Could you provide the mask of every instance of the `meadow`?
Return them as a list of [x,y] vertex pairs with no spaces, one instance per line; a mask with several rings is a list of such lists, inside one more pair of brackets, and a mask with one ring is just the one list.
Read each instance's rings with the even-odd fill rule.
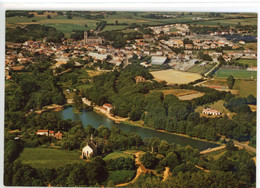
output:
[[[95,29],[96,23],[101,21],[105,21],[109,24],[121,23],[126,23],[129,25],[107,25],[103,31],[118,30],[124,29],[133,23],[141,25],[145,24],[150,25],[160,25],[178,23],[195,23],[198,25],[218,25],[219,22],[222,25],[236,25],[239,21],[242,25],[247,24],[251,24],[256,25],[256,16],[253,14],[242,14],[246,17],[250,17],[254,16],[255,18],[251,18],[241,19],[235,17],[241,16],[237,14],[223,14],[224,17],[206,18],[210,20],[204,21],[195,21],[191,19],[194,17],[207,17],[207,13],[198,13],[200,12],[190,14],[186,12],[183,16],[181,12],[173,13],[178,17],[174,18],[160,18],[154,19],[147,17],[142,17],[151,14],[173,14],[170,12],[117,12],[114,14],[105,14],[103,18],[95,18],[93,17],[89,19],[77,16],[73,16],[72,19],[68,19],[66,15],[52,15],[50,20],[47,16],[37,15],[31,18],[14,16],[16,17],[6,17],[6,23],[7,27],[16,27],[17,25],[36,24],[42,24],[48,26],[53,26],[58,30],[64,32],[65,36],[68,38],[73,30],[78,30]],[[226,19],[231,17],[236,18],[237,19]],[[93,14],[99,14],[98,12]],[[213,20],[215,19],[221,19],[219,20]],[[87,23],[87,29],[85,26]]]
[[44,168],[56,168],[67,164],[80,163],[85,163],[84,159],[80,159],[81,153],[80,151],[72,151],[60,149],[59,149],[36,147],[37,148],[24,148],[17,160],[19,160],[25,164],[27,164],[37,169]]
[[232,89],[239,90],[239,96],[244,97],[246,97],[251,94],[255,96],[256,98],[257,94],[257,81],[255,80],[235,80],[234,88]]
[[239,59],[238,62],[244,64],[248,64],[249,66],[250,68],[252,64],[252,66],[257,66],[257,60],[255,59]]
[[128,158],[133,158],[133,155],[125,153],[125,152],[116,151],[116,152],[111,153],[105,156],[105,157],[102,159],[106,161],[107,160],[116,159],[120,157],[124,157],[125,158],[130,157]]
[[227,78],[231,75],[236,79],[251,79],[251,77],[252,75],[254,80],[255,79],[257,78],[257,72],[255,71],[250,71],[238,69],[229,69],[221,68],[219,69],[215,72],[214,76],[218,78]]

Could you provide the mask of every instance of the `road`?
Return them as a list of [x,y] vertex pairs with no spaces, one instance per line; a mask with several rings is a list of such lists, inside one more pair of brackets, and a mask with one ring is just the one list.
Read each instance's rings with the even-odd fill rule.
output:
[[165,167],[165,170],[163,174],[164,174],[162,182],[166,181],[168,178],[170,174],[170,168],[169,167]]
[[220,62],[216,62],[218,63],[206,73],[205,72],[205,76],[208,76],[216,67],[220,65]]
[[200,152],[200,154],[203,154],[201,155],[213,152],[219,150],[223,149],[227,146],[225,145],[221,145],[223,146],[219,146],[211,149],[207,149]]

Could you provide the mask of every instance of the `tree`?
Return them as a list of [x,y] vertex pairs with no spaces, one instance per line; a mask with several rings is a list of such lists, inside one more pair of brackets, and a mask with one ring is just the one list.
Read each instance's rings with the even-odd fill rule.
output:
[[146,152],[141,158],[141,161],[145,167],[149,169],[153,169],[158,163],[158,159],[151,153],[150,152]]
[[47,15],[47,19],[51,19],[51,16],[49,15]]
[[233,88],[235,81],[234,77],[231,75],[230,75],[227,80],[228,87],[229,89],[233,89]]

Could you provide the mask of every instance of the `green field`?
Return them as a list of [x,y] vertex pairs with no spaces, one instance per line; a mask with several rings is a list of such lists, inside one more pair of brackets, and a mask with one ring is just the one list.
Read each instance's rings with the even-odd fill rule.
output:
[[56,168],[67,164],[80,163],[85,163],[85,161],[81,159],[80,160],[81,152],[79,151],[72,151],[60,149],[44,148],[39,147],[35,148],[24,148],[17,160],[19,160],[23,163],[27,164],[37,169],[42,168]]
[[257,60],[255,59],[239,59],[238,62],[244,64],[248,64],[249,66],[253,65],[251,66],[257,66]]
[[[53,15],[51,19],[47,19],[47,16],[35,16],[31,18],[23,17],[6,17],[6,23],[7,27],[15,27],[21,24],[41,24],[54,27],[58,30],[64,32],[66,37],[69,37],[73,29],[77,29],[82,30],[89,29],[93,29],[96,27],[96,23],[102,21],[106,21],[111,24],[115,24],[116,20],[119,24],[124,23],[130,24],[135,23],[140,25],[144,24],[153,25],[159,25],[175,23],[188,22],[192,24],[195,23],[198,25],[218,25],[219,22],[223,25],[236,25],[239,21],[242,25],[249,24],[256,25],[257,21],[257,18],[255,14],[226,14],[222,13],[225,17],[219,17],[216,19],[222,19],[220,20],[211,20],[216,18],[208,18],[207,13],[203,13],[195,12],[190,15],[186,12],[184,16],[179,16],[176,18],[162,18],[154,19],[143,17],[142,16],[150,14],[173,14],[170,12],[116,12],[116,14],[104,14],[104,19],[97,19],[95,18],[87,19],[80,17],[75,17],[74,15],[72,19],[68,19],[67,16],[61,15],[54,16]],[[123,29],[129,26],[125,25],[109,25],[104,28],[104,30],[102,31]],[[241,15],[246,16],[255,16],[255,18],[238,19],[226,19],[226,17],[233,17],[235,18]],[[192,18],[194,17],[206,17],[210,20],[204,21],[193,21]],[[180,15],[182,12],[177,12],[173,15]],[[86,29],[85,24],[88,24]],[[95,14],[100,14],[98,13],[92,13]]]
[[217,69],[219,70],[215,72],[214,76],[220,78],[227,78],[231,75],[236,79],[250,79],[252,75],[254,80],[255,79],[257,78],[257,72],[255,71],[240,70],[234,69],[229,69],[219,68],[221,69]]
[[240,22],[241,25],[257,25],[257,17],[253,18],[239,19],[229,19],[215,20],[199,21],[195,23],[198,25],[215,25],[215,27],[219,23],[224,26],[229,25],[236,25]]
[[107,160],[115,159],[121,157],[126,157],[124,158],[130,157],[128,158],[133,158],[133,155],[127,154],[120,151],[116,151],[118,152],[114,152],[107,155],[102,159]]
[[193,68],[188,69],[188,72],[195,73],[200,73],[198,74],[205,73],[211,69],[214,65],[210,64],[208,64],[204,66],[200,66],[197,64],[192,67]]
[[255,96],[256,98],[257,94],[257,81],[255,80],[249,81],[251,80],[235,80],[234,88],[232,89],[239,90],[239,96],[244,97],[246,97],[251,94]]

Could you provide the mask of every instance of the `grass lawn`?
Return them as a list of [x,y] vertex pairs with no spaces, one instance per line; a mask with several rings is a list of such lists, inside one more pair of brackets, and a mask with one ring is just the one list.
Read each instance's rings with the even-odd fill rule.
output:
[[108,160],[115,159],[121,157],[129,158],[127,157],[132,158],[133,158],[133,155],[124,153],[125,152],[117,151],[112,153],[111,153],[107,155],[102,159],[104,160]]
[[219,70],[215,72],[214,76],[218,78],[226,78],[226,79],[231,75],[236,79],[250,79],[253,74],[253,78],[256,79],[257,77],[257,72],[255,71],[239,70],[233,69],[229,69],[219,68],[221,69],[217,69]]
[[85,163],[85,161],[81,159],[80,158],[81,152],[79,151],[72,151],[61,149],[45,148],[38,147],[34,148],[24,148],[17,160],[19,160],[24,163],[29,165],[36,169],[43,168],[56,168],[67,164],[80,163]]
[[255,59],[239,59],[238,61],[239,63],[248,64],[250,67],[251,65],[252,63],[252,66],[257,66],[257,60]]
[[211,65],[213,64],[208,64],[204,66],[200,66],[197,64],[192,67],[193,68],[188,69],[188,72],[195,73],[200,73],[198,74],[203,73],[205,73],[210,70],[214,65],[215,67],[215,64]]
[[257,81],[255,80],[235,80],[234,89],[235,89],[239,90],[240,96],[242,97],[246,97],[251,94],[255,96],[256,98],[257,94]]

